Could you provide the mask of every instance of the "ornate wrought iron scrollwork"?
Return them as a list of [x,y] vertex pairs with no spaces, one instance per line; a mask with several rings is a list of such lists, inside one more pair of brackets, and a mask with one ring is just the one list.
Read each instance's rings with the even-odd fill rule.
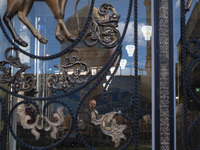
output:
[[[100,125],[100,127],[102,131],[104,134],[112,137],[112,142],[114,142],[115,147],[118,147],[120,145],[120,141],[121,139],[125,139],[126,141],[126,137],[123,133],[123,132],[126,128],[126,125],[119,125],[116,123],[116,119],[112,118],[117,114],[121,114],[121,112],[120,111],[116,112],[117,111],[112,111],[114,112],[110,112],[105,114],[100,118],[102,119],[95,119],[91,121],[92,123],[96,125]],[[110,124],[110,126],[108,127],[106,127],[106,124]]]
[[[58,101],[57,99],[62,97],[63,98],[82,89],[92,82],[95,81],[93,85],[88,90],[80,101],[75,115],[71,114],[71,125],[68,131],[59,141],[54,144],[46,146],[38,147],[28,144],[19,138],[13,130],[11,117],[18,106],[23,103],[27,103],[28,102],[17,103],[11,110],[9,114],[9,129],[11,134],[16,141],[28,149],[50,149],[57,146],[59,144],[63,143],[66,138],[70,135],[72,130],[72,126],[76,123],[73,118],[78,116],[80,109],[84,102],[88,96],[101,82],[105,77],[108,73],[110,68],[114,65],[117,60],[122,59],[118,57],[121,52],[121,46],[124,36],[119,40],[119,32],[116,28],[120,16],[117,14],[112,5],[108,4],[103,4],[100,8],[101,15],[105,16],[105,21],[99,21],[93,20],[94,25],[96,22],[96,29],[93,33],[95,34],[89,34],[93,36],[94,45],[96,41],[109,48],[117,46],[115,51],[107,62],[97,74],[90,79],[91,74],[90,67],[85,63],[80,61],[80,51],[76,49],[71,50],[81,39],[88,26],[92,11],[92,8],[94,4],[94,0],[92,0],[90,12],[88,16],[87,22],[83,30],[80,34],[78,38],[68,47],[63,51],[53,55],[49,56],[37,56],[26,52],[18,47],[7,37],[8,41],[19,51],[28,56],[35,59],[46,60],[51,60],[67,54],[68,56],[63,64],[55,66],[61,71],[61,75],[50,75],[47,80],[48,87],[55,89],[64,90],[64,94],[60,96],[56,95],[47,97],[31,97],[18,94],[5,89],[0,86],[1,89],[9,94],[25,99],[30,99],[28,103],[33,103],[33,101],[44,101],[48,103],[57,102],[64,105],[64,101]],[[48,129],[50,128],[54,130],[53,128],[59,129],[59,124],[62,124],[62,117],[58,114],[60,118],[60,122],[52,122],[46,117],[44,113],[41,115],[38,110],[36,122],[27,126],[27,122],[30,117],[29,115],[24,115],[24,112],[21,113],[22,126],[31,130],[35,131],[36,127],[38,129],[50,130]],[[121,115],[129,121],[132,129],[131,136],[127,142],[121,149],[125,149],[132,143],[134,136],[137,138],[137,132],[133,129],[135,126],[137,131],[137,126],[134,125],[131,118],[123,116],[123,112]],[[8,77],[8,79],[13,78],[13,80],[9,80],[12,84],[16,81],[18,82],[14,76],[12,78],[9,68],[4,65],[12,64],[8,61],[2,61],[2,67],[5,73]],[[20,76],[29,66],[23,67],[17,73],[23,80],[22,84],[25,89],[26,85],[26,80],[28,85],[29,80]],[[123,32],[125,35],[130,17],[132,6],[133,0],[130,0],[128,14],[125,28]],[[80,135],[77,126],[77,131],[76,135],[84,145],[88,148],[93,149]],[[117,125],[115,119],[112,119],[112,124],[111,129],[116,132]],[[44,121],[49,127],[41,126],[38,120]],[[78,53],[78,57],[71,57],[72,52]],[[36,139],[40,139],[37,132],[34,132]],[[50,136],[55,140],[55,132]],[[122,137],[119,139],[113,139],[113,142],[118,142]],[[112,11],[112,15],[107,15],[108,11]],[[17,59],[13,62],[16,62],[22,65],[20,61],[16,61]],[[120,134],[122,134],[123,130],[120,130]],[[81,84],[80,86],[76,87],[77,84]],[[111,108],[112,112],[116,109]],[[1,21],[0,21],[0,25],[2,28]],[[137,141],[136,143],[136,150],[137,148]],[[121,127],[125,129],[125,126]],[[2,30],[4,34],[4,30]],[[109,106],[109,104],[106,105]]]
[[[65,60],[64,64],[55,66],[56,67],[59,69],[62,75],[59,78],[58,75],[53,74],[48,77],[47,79],[47,83],[48,87],[55,89],[67,91],[73,87],[78,84],[82,84],[86,82],[90,78],[91,74],[91,70],[89,66],[85,63],[80,61],[80,50],[78,49],[72,49],[68,54],[67,58]],[[72,54],[74,52],[78,54],[78,57]]]
[[[0,71],[4,72],[3,73],[3,75],[1,79],[0,78],[0,83],[8,83],[12,85],[13,90],[17,92],[20,91],[28,91],[32,90],[35,86],[36,81],[34,76],[32,75],[22,75],[26,70],[26,69],[30,68],[30,67],[26,65],[21,63],[19,56],[18,51],[13,48],[9,48],[5,51],[4,55],[6,59],[6,61],[1,61],[0,64]],[[19,69],[12,77],[11,72],[11,67],[6,67],[7,64],[17,68],[19,68]],[[12,49],[15,53],[15,57],[14,55],[10,55],[9,57],[9,52],[12,52]]]
[[[105,3],[104,4],[100,6],[99,11],[98,11],[100,15],[104,16],[105,20],[96,20],[93,18],[92,20],[93,26],[89,33],[85,36],[84,41],[87,46],[93,46],[97,44],[99,42],[106,47],[111,48],[116,46],[120,37],[120,34],[117,28],[120,15],[118,15],[114,8],[111,4]],[[112,11],[112,13],[113,14],[107,15],[109,11]]]
[[[18,114],[20,117],[20,122],[23,128],[26,129],[31,129],[31,133],[35,136],[35,140],[38,140],[40,138],[40,134],[36,129],[36,128],[42,130],[44,127],[45,131],[50,131],[51,129],[51,136],[53,139],[57,139],[57,137],[58,127],[62,125],[64,121],[63,107],[58,107],[57,109],[57,113],[55,113],[53,114],[53,118],[56,118],[57,120],[56,122],[52,122],[46,117],[42,115],[37,115],[36,118],[35,122],[31,124],[27,122],[31,119],[31,116],[25,114],[25,110],[21,112],[18,113]],[[45,127],[43,123],[39,125],[39,121],[41,120],[44,121],[48,124]]]

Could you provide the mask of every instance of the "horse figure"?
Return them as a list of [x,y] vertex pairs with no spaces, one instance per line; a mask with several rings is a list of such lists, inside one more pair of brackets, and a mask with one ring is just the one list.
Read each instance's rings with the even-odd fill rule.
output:
[[[27,26],[32,33],[41,43],[45,44],[49,41],[41,35],[34,27],[30,22],[27,17],[33,5],[34,1],[45,1],[51,10],[54,16],[57,21],[56,31],[55,32],[55,36],[57,39],[57,40],[61,42],[66,38],[72,41],[76,38],[70,33],[65,25],[63,18],[64,18],[65,9],[67,2],[67,0],[7,0],[7,8],[3,18],[4,22],[8,28],[11,33],[14,40],[16,42],[20,45],[24,47],[28,46],[28,43],[20,38],[18,34],[16,32],[13,26],[12,27],[11,19],[17,14],[19,19]],[[77,11],[77,6],[79,2],[79,0],[76,0],[75,7],[75,11],[76,17],[78,17],[78,16]],[[79,23],[79,19],[77,18],[78,30],[80,30]],[[61,33],[61,28],[63,31],[63,36]]]

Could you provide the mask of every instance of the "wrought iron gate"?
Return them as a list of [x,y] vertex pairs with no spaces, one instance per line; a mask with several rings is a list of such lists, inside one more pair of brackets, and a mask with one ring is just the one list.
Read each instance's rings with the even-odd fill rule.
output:
[[[99,126],[102,131],[113,145],[112,149],[128,149],[132,144],[135,150],[139,149],[140,130],[139,127],[142,115],[141,114],[140,80],[138,62],[138,0],[129,0],[127,15],[123,31],[121,36],[117,28],[120,16],[112,5],[108,3],[102,4],[98,10],[99,16],[93,16],[95,0],[91,0],[88,11],[88,14],[83,26],[78,26],[81,21],[78,17],[81,13],[75,15],[77,23],[77,37],[73,37],[67,28],[73,28],[74,24],[69,25],[65,28],[62,21],[64,14],[55,12],[57,11],[51,6],[54,5],[47,2],[57,20],[56,37],[61,43],[62,50],[55,54],[45,56],[25,51],[22,47],[27,46],[29,43],[20,38],[15,32],[9,19],[13,17],[13,13],[19,12],[19,18],[24,21],[34,35],[40,42],[45,44],[47,41],[39,32],[33,29],[26,19],[28,13],[24,16],[23,11],[17,10],[14,12],[7,10],[4,16],[4,24],[0,17],[0,25],[3,35],[10,45],[4,51],[4,57],[0,62],[0,69],[1,73],[0,84],[1,93],[0,102],[2,119],[4,123],[0,135],[0,142],[4,143],[8,137],[12,137],[18,144],[27,149],[39,149],[43,150],[57,148],[73,137],[73,144],[77,140],[85,147],[89,149],[95,149],[95,146],[87,138],[91,139],[89,131],[83,131],[85,125],[81,119],[82,108],[91,97],[100,84],[105,83],[102,89],[102,100],[109,111],[102,115],[102,119],[97,119],[92,122],[93,126]],[[168,130],[173,123],[169,121],[170,119],[170,111],[173,110],[172,103],[168,103],[173,96],[172,91],[168,88],[173,86],[168,74],[172,74],[168,65],[173,62],[166,62],[165,55],[172,46],[165,46],[170,43],[168,37],[169,33],[163,35],[162,27],[167,28],[170,24],[165,17],[170,17],[166,14],[168,7],[163,7],[169,4],[164,0],[157,5],[160,9],[154,8],[160,15],[154,23],[159,20],[160,29],[157,36],[164,39],[155,45],[159,44],[160,54],[160,62],[156,65],[160,65],[157,71],[159,75],[159,88],[160,94],[157,95],[160,103],[156,104],[156,111],[160,115],[154,120],[159,127],[154,132],[159,131],[159,140],[155,142],[159,148],[168,149],[173,142],[168,139],[173,137],[173,133],[168,134],[172,129]],[[122,43],[125,37],[132,15],[134,19],[134,66],[134,76],[129,84],[133,85],[134,90],[125,89],[118,91],[118,97],[119,103],[115,104],[114,99],[110,94],[109,87],[110,83],[117,78],[115,75],[119,68],[123,53],[122,48]],[[80,45],[83,45],[91,49],[100,48],[108,50],[112,49],[112,53],[101,67],[96,69],[97,73],[93,73],[92,66],[87,64],[87,59],[83,60],[84,50],[80,50]],[[54,65],[60,73],[50,74],[43,74],[38,72],[30,73],[25,72],[32,67],[22,62],[23,55],[33,60],[47,62],[61,57],[61,64]],[[67,101],[70,96],[77,93],[79,96],[74,109]],[[22,139],[22,130],[26,130],[25,134],[33,136],[34,143],[24,142],[28,139]],[[187,111],[185,111],[185,137],[187,137],[192,134],[192,127],[189,133],[187,129]],[[184,68],[184,85],[187,84],[189,74],[186,73],[186,64],[183,64]],[[16,130],[15,123],[16,115],[19,116],[21,130]],[[182,28],[183,34],[183,43],[185,51],[183,54],[183,62],[186,62],[186,47],[184,39],[184,28]],[[46,144],[38,146],[34,142],[43,138],[46,140]],[[38,86],[47,89],[48,94],[40,93]],[[68,38],[69,43],[62,44],[64,38],[62,34]],[[151,137],[151,132],[147,131],[142,136]],[[190,70],[199,61],[195,61],[189,68]],[[191,144],[191,140],[186,138],[186,145]],[[121,117],[125,121],[121,123],[116,119]],[[147,124],[151,131],[151,125],[147,117]],[[12,39],[5,26],[6,25],[11,33],[13,38]],[[183,93],[187,94],[187,87],[185,85]],[[122,133],[128,128],[128,136]],[[124,101],[126,95],[128,95],[128,103]],[[21,99],[21,101],[17,103],[16,98]],[[199,119],[194,122],[194,127],[199,120]],[[108,81],[104,79],[109,75]],[[44,21],[40,17],[38,21]],[[198,56],[190,52],[194,57]],[[110,73],[114,65],[115,69]],[[20,108],[23,111],[16,111]],[[63,1],[64,5],[68,1]],[[47,135],[47,140],[43,137]],[[185,103],[185,108],[187,107],[187,103]],[[62,126],[66,123],[65,128]],[[70,20],[66,23],[70,24]],[[44,28],[40,25],[40,29]],[[184,95],[184,99],[188,96]],[[49,68],[47,66],[44,70]],[[165,85],[166,82],[170,84]]]
[[[199,121],[199,114],[198,116],[199,107],[198,82],[196,79],[195,74],[199,73],[198,72],[197,70],[199,63],[199,41],[198,37],[188,33],[187,29],[191,27],[191,32],[199,27],[193,28],[188,24],[191,22],[190,17],[191,19],[194,14],[196,9],[199,4],[199,2],[187,1],[181,1],[181,43],[182,47],[181,54],[182,75],[181,78],[182,82],[181,89],[182,90],[180,96],[183,97],[182,102],[184,105],[184,140],[185,144],[184,147],[186,150],[189,149],[199,149],[199,144],[198,137],[195,137],[196,133],[194,133],[199,131],[198,127]],[[192,7],[192,2],[195,4],[191,10],[190,9],[191,5]],[[185,17],[189,14],[189,20]],[[189,9],[191,13],[187,13]],[[198,19],[194,20],[198,22]],[[186,20],[189,22],[186,24]],[[196,84],[193,84],[195,80]]]
[[[17,143],[28,149],[51,149],[60,145],[74,134],[84,146],[90,149],[95,149],[87,141],[84,137],[80,128],[79,114],[85,102],[90,95],[106,77],[109,74],[111,67],[115,66],[115,70],[110,74],[110,78],[106,82],[105,86],[102,91],[104,100],[109,111],[115,113],[109,116],[111,116],[109,123],[114,124],[116,120],[112,117],[117,115],[123,117],[128,123],[131,129],[130,135],[125,144],[119,149],[125,149],[129,147],[134,140],[135,149],[138,149],[139,135],[140,100],[139,87],[138,62],[138,5],[137,1],[130,0],[128,6],[128,10],[125,27],[121,36],[119,36],[119,32],[116,28],[120,15],[118,15],[111,4],[106,3],[101,5],[98,12],[105,18],[103,21],[95,20],[92,16],[95,0],[92,0],[91,3],[88,16],[84,28],[79,32],[78,37],[60,52],[47,56],[40,56],[24,51],[19,44],[26,47],[26,43],[18,39],[18,44],[11,39],[5,28],[5,25],[0,18],[0,27],[5,37],[9,42],[11,46],[4,50],[4,60],[0,60],[0,71],[2,72],[2,76],[0,80],[1,84],[0,88],[4,96],[3,95],[0,99],[2,114],[2,119],[4,122],[3,129],[1,130],[0,139],[2,143],[8,135],[10,133]],[[123,99],[123,93],[129,92],[130,96],[130,102],[127,106],[119,107],[110,102],[113,99],[109,97],[109,91],[108,87],[110,82],[115,78],[115,74],[119,67],[122,54],[122,43],[126,33],[132,13],[134,17],[134,43],[135,47],[134,56],[134,71],[135,73],[133,81],[134,91],[121,91],[120,99]],[[52,74],[45,76],[44,86],[54,91],[61,91],[62,94],[58,95],[45,95],[33,96],[38,92],[36,86],[40,77],[33,74],[25,74],[25,71],[31,67],[21,62],[21,61],[20,52],[31,59],[40,60],[47,62],[64,56],[67,56],[62,63],[56,66],[59,70],[61,74]],[[91,66],[81,60],[80,50],[75,47],[81,40],[84,36],[86,34],[84,41],[87,46],[91,47],[100,42],[106,48],[116,47],[115,48],[112,54],[106,62],[95,75],[92,75]],[[19,106],[23,106],[23,111],[17,113],[20,119],[20,123],[22,127],[33,134],[36,140],[43,137],[41,131],[49,131],[50,140],[56,140],[53,144],[42,146],[35,146],[25,142],[20,137],[21,133],[17,133],[15,129],[13,129],[13,119]],[[62,100],[77,92],[78,92],[81,96],[81,97],[76,106],[75,112],[73,112],[71,106]],[[112,137],[112,143],[119,144],[121,139],[125,138],[122,133],[113,133],[119,125],[119,124],[110,127],[111,129],[105,131]],[[67,114],[70,119],[69,127],[63,136],[58,137],[58,132],[63,131],[60,127],[64,121],[63,115]],[[51,107],[51,104],[58,104],[57,112],[52,114],[53,117],[49,118],[51,114],[50,113],[48,107]],[[9,106],[10,103],[5,100],[5,95],[9,97],[8,100],[13,99],[13,104]],[[126,115],[134,107],[133,118]],[[86,32],[91,22],[93,23],[93,27],[87,35]],[[21,102],[15,102],[14,98],[22,98]],[[28,93],[32,93],[32,96],[27,96],[21,92]],[[80,90],[87,90],[82,95],[81,94]],[[104,32],[102,34],[99,28],[103,28]],[[15,72],[10,71],[14,68],[17,68]],[[118,135],[119,138],[113,137]],[[111,11],[111,15],[107,13]],[[50,120],[52,119],[56,119],[56,121]],[[102,122],[99,124],[103,126]],[[119,132],[121,129],[117,129]]]

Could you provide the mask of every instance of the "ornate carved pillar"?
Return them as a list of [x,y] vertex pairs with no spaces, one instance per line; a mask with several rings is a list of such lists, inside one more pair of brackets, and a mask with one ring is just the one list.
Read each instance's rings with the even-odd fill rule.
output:
[[169,25],[168,6],[168,0],[161,0],[159,11],[160,11],[159,22],[159,36],[160,42],[159,40],[160,48],[160,79],[159,77],[160,83],[160,140],[161,146],[160,144],[161,150],[165,150],[169,149],[170,143],[169,144],[170,136],[169,132],[170,127],[169,120],[170,113],[169,106],[169,62],[169,29],[168,31]]
[[[154,1],[154,37],[155,35],[154,42],[154,55],[155,59],[154,64],[154,70],[155,76],[154,74],[155,96],[155,119],[154,121],[155,125],[154,130],[155,128],[155,149],[167,150],[175,148],[174,147],[174,91],[174,80],[173,75],[174,77],[173,48],[173,11],[172,2],[168,0],[160,0],[158,3]],[[156,79],[160,79],[157,82]]]

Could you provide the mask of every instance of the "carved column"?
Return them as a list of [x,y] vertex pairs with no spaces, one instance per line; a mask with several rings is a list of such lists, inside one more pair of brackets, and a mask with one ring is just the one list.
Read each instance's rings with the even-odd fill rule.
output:
[[160,0],[159,11],[159,63],[160,61],[159,67],[160,71],[159,76],[159,85],[160,93],[159,91],[160,112],[160,148],[161,150],[165,150],[172,149],[173,141],[173,139],[171,139],[173,133],[173,129],[174,125],[172,124],[173,120],[173,116],[172,118],[170,118],[172,109],[170,109],[170,106],[174,104],[170,103],[173,101],[173,81],[173,50],[173,37],[171,25],[172,15],[170,15],[170,11],[174,9],[170,7],[171,2],[168,0]]
[[173,42],[173,1],[167,0],[161,0],[158,2],[153,2],[153,8],[154,6],[153,15],[154,19],[153,23],[154,23],[153,49],[152,48],[154,57],[153,62],[153,90],[154,97],[153,103],[154,103],[153,107],[154,121],[154,140],[153,144],[155,150],[170,150],[174,149],[174,91],[174,75]]

